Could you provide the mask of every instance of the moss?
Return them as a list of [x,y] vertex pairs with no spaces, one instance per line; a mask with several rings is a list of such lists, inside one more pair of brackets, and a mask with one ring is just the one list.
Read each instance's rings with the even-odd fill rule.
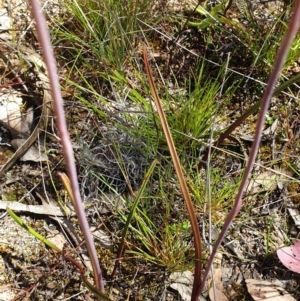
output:
[[17,201],[24,196],[27,192],[22,186],[16,183],[14,184],[9,186],[3,189],[2,195],[2,199],[5,201],[12,202]]

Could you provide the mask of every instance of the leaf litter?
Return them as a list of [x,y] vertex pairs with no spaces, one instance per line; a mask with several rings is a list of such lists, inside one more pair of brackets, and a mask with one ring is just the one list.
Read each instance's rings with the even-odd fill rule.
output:
[[293,272],[300,273],[300,240],[296,240],[293,245],[287,247],[281,248],[277,250],[277,255],[283,265]]
[[[235,236],[231,233],[231,243],[236,245],[236,249],[242,250],[239,254],[239,261],[234,261],[232,255],[235,256],[234,251],[226,249],[226,255],[222,262],[223,267],[215,270],[215,285],[217,288],[217,292],[225,298],[222,290],[226,291],[225,287],[236,281],[241,284],[244,278],[246,281],[250,295],[257,296],[257,290],[268,296],[269,292],[268,288],[272,285],[265,281],[259,280],[262,275],[266,278],[280,278],[284,271],[278,275],[266,272],[263,267],[259,266],[264,264],[259,255],[259,250],[264,250],[264,244],[260,242],[264,239],[262,235],[258,231],[254,231],[251,227],[255,228],[260,226],[263,230],[267,230],[262,222],[261,224],[254,222],[248,227],[244,227],[243,223],[237,223],[236,226],[239,230]],[[272,190],[274,194],[264,198],[264,202],[258,202],[256,207],[263,206],[269,210],[267,214],[277,212],[274,218],[275,221],[277,216],[280,220],[281,212],[279,206],[274,205],[274,200],[280,200],[282,205],[286,196],[284,193],[283,188],[278,189],[276,182],[284,182],[284,178],[276,176],[271,172],[260,172],[260,174],[253,178],[252,183],[250,182],[250,187],[248,193],[256,194],[256,196],[262,198],[260,193],[266,192],[268,193]],[[188,292],[191,287],[192,273],[183,278],[189,279],[189,282],[170,278],[173,283],[169,285],[178,291],[182,291],[181,298],[188,300]],[[100,149],[96,147],[91,149],[91,156],[85,158],[85,163],[87,168],[94,168],[95,173],[99,173],[97,167],[90,163],[99,159],[99,155]],[[20,119],[17,123],[19,127],[11,126],[16,130],[20,129],[20,121],[22,118],[22,113],[18,112],[20,108],[19,102],[22,100],[17,100],[19,105],[14,105],[13,109],[9,108],[6,112],[11,112],[9,117],[7,115],[3,121],[6,122],[14,116]],[[278,292],[281,294],[288,295],[285,291],[278,289],[274,286],[270,289],[271,293]],[[225,269],[230,269],[226,271],[230,274],[231,279],[227,278],[228,282],[223,284],[224,274]],[[112,170],[117,170],[117,174],[119,171],[114,157],[113,156],[108,159],[114,163]],[[252,260],[257,260],[258,266],[243,263],[249,259]],[[21,128],[29,128],[33,124],[25,120]],[[245,218],[253,219],[257,218],[261,212],[249,215]],[[270,263],[271,269],[275,270],[276,262]],[[107,244],[111,249],[111,243],[109,237],[107,237]],[[119,286],[121,293],[124,286],[126,285],[123,284]],[[120,187],[121,192],[124,188],[124,183],[122,183]],[[257,281],[249,278],[254,276],[258,279]],[[210,292],[210,299],[214,301],[214,295],[213,297]],[[296,206],[293,209],[288,207],[288,210],[297,210]],[[96,233],[101,237],[105,233]],[[140,265],[147,271],[147,266]],[[250,248],[246,249],[245,245],[249,244]],[[119,139],[117,133],[115,140]],[[94,215],[91,219],[97,219]],[[273,223],[270,227],[275,228]],[[281,243],[286,239],[282,238]],[[174,288],[174,284],[176,285],[176,281],[178,284]],[[102,147],[100,151],[104,151]],[[135,164],[134,162],[131,166]]]
[[264,301],[262,300],[269,301],[297,301],[292,296],[281,287],[270,282],[264,280],[246,279],[245,282],[246,280],[247,287],[250,294],[255,301]]

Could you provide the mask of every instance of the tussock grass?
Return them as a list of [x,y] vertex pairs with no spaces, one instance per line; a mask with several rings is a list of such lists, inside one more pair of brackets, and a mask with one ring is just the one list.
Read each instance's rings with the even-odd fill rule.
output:
[[[112,140],[108,151],[115,160],[119,162],[120,173],[126,181],[128,171],[124,167],[125,161],[120,152],[118,139],[114,134],[113,126],[130,137],[140,141],[147,158],[151,157],[159,157],[162,171],[158,173],[157,180],[172,178],[172,170],[167,171],[166,166],[170,164],[164,138],[159,125],[158,118],[149,98],[149,88],[142,73],[141,61],[134,56],[139,54],[138,46],[136,42],[139,38],[147,36],[137,19],[143,19],[153,26],[157,20],[151,12],[153,6],[152,2],[135,1],[121,4],[117,1],[108,1],[101,3],[94,1],[81,1],[73,0],[65,3],[72,19],[72,26],[67,21],[54,31],[54,35],[61,48],[60,52],[62,56],[71,56],[75,59],[68,61],[69,72],[66,81],[66,86],[71,87],[75,92],[74,97],[92,110],[111,132]],[[204,180],[193,176],[199,155],[199,149],[204,146],[209,136],[212,120],[216,113],[216,105],[222,81],[225,75],[224,66],[220,68],[216,76],[206,78],[210,65],[203,60],[199,60],[192,73],[183,83],[174,80],[177,89],[184,92],[171,95],[168,85],[164,87],[158,83],[164,107],[179,154],[190,167],[187,171],[190,178],[190,186],[198,201],[203,202]],[[89,162],[85,167],[91,177],[96,178],[99,188],[105,186],[114,191],[118,191],[109,181],[87,167],[94,162]],[[236,90],[237,82],[229,81],[228,86],[222,97],[221,112]],[[229,199],[229,194],[226,190],[236,189],[236,182],[232,188],[226,186],[223,193],[219,194],[214,206],[226,207],[223,201]],[[103,141],[103,132],[95,130],[93,141]],[[213,174],[213,183],[217,185],[221,177],[216,170]],[[245,44],[249,39],[245,30],[243,39]],[[165,229],[166,236],[169,230],[168,225]],[[171,208],[172,200],[166,206]],[[141,207],[140,212],[148,212]],[[135,77],[135,83],[130,82]],[[215,137],[220,134],[217,130]],[[96,157],[91,161],[98,161]],[[222,123],[222,118],[218,121]]]
[[[159,12],[152,13],[153,3],[145,1],[108,1],[104,2],[70,0],[66,3],[72,22],[66,21],[53,31],[54,43],[61,46],[58,50],[61,62],[66,62],[67,73],[64,86],[74,92],[72,100],[78,100],[99,118],[99,126],[93,127],[87,137],[87,153],[97,152],[97,144],[105,142],[102,125],[108,129],[107,150],[98,148],[111,161],[115,160],[115,166],[127,189],[119,190],[107,178],[104,171],[94,171],[92,166],[105,159],[92,153],[91,160],[82,165],[81,171],[85,178],[94,178],[99,197],[105,188],[115,193],[126,192],[134,196],[139,185],[134,186],[129,179],[131,173],[123,151],[120,135],[127,136],[129,143],[124,146],[129,148],[134,145],[145,157],[145,171],[153,158],[158,159],[158,164],[133,215],[127,240],[127,252],[171,271],[190,269],[193,264],[193,247],[187,213],[182,201],[178,185],[157,114],[152,101],[141,58],[141,45],[157,37],[157,31],[151,31],[150,27],[161,26]],[[198,173],[197,167],[203,151],[209,143],[212,121],[216,116],[217,126],[212,138],[217,138],[238,114],[234,110],[234,104],[240,101],[239,97],[251,94],[252,98],[245,101],[246,109],[264,89],[257,81],[264,80],[269,71],[286,23],[282,15],[278,15],[268,25],[268,32],[262,35],[262,24],[255,22],[251,9],[246,7],[239,21],[223,15],[224,5],[217,7],[207,7],[207,13],[197,12],[189,19],[185,16],[175,14],[176,22],[167,28],[158,28],[169,36],[173,34],[172,30],[183,28],[201,38],[207,51],[206,55],[193,61],[193,72],[187,72],[186,76],[173,72],[165,78],[164,64],[152,64],[158,89],[189,186],[193,201],[201,218],[208,219],[205,193],[206,185],[206,173]],[[243,163],[233,180],[224,162],[218,159],[222,151],[218,150],[212,153],[212,162],[216,162],[210,170],[211,188],[211,218],[214,225],[220,227],[230,209],[243,172]],[[286,64],[286,70],[299,56],[299,37],[294,42]],[[225,72],[223,51],[230,51],[229,71]],[[121,224],[125,223],[128,211],[116,211],[117,218]],[[268,254],[272,243],[268,235],[273,223],[269,221],[266,236]],[[130,198],[125,195],[124,200],[128,210],[132,205]],[[194,47],[190,39],[184,47]],[[179,45],[173,46],[179,52],[184,50]],[[223,83],[224,91],[219,95]],[[170,68],[177,64],[170,62]],[[165,40],[162,45],[169,46]],[[144,27],[144,22],[150,26]]]

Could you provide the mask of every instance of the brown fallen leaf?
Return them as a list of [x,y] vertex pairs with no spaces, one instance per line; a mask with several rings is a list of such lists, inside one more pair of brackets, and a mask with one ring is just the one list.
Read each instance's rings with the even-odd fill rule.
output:
[[269,301],[297,301],[290,294],[281,287],[274,284],[268,281],[251,279],[247,279],[246,282],[247,288],[249,293],[255,301],[260,301],[264,300]]
[[277,175],[271,171],[268,170],[258,175],[249,181],[247,189],[247,193],[253,194],[260,193],[264,191],[271,191],[275,189],[276,189],[276,180],[279,176]]
[[178,292],[178,293],[181,297],[182,300],[186,301],[190,301],[191,297],[192,289],[193,278],[194,276],[191,271],[187,271],[183,272],[175,272],[170,275],[171,284],[170,287]]
[[30,130],[32,126],[34,115],[33,109],[34,108],[30,107],[25,114],[22,109],[23,105],[23,100],[20,93],[15,91],[11,87],[10,89],[4,88],[6,89],[1,89],[0,102],[0,120],[9,127],[9,129],[14,131],[18,133],[30,134]]
[[55,245],[62,250],[67,242],[66,238],[57,230],[55,229],[52,229],[48,230],[47,236],[46,238]]
[[222,269],[220,268],[214,270],[214,285],[210,288],[209,292],[209,296],[211,301],[228,301],[228,299],[224,293],[223,292],[223,284],[221,279],[222,277]]
[[[42,162],[47,161],[47,156],[44,154],[40,153],[40,152],[33,144],[28,150],[20,159],[22,161],[27,162],[25,161]],[[23,143],[27,140],[25,139],[13,139],[11,142],[11,144],[15,149],[16,150],[23,145]]]
[[59,216],[64,216],[66,215],[64,211],[58,206],[54,204],[31,205],[23,204],[18,202],[6,201],[0,201],[0,210],[5,210],[9,208],[14,211],[21,212],[27,212],[31,213],[44,215]]
[[[170,286],[173,290],[177,291],[180,296],[182,301],[190,301],[191,299],[192,290],[194,274],[190,271],[185,271],[183,272],[174,272],[170,275],[170,279],[171,283]],[[200,295],[198,299],[198,301],[206,301],[206,299]]]
[[271,191],[275,189],[277,187],[281,189],[283,188],[283,184],[285,183],[287,179],[292,179],[293,174],[294,174],[292,170],[285,168],[287,169],[281,169],[267,170],[255,176],[251,179],[249,180],[248,185],[246,191],[249,194],[253,194],[260,193],[266,191]]
[[0,288],[0,300],[6,301],[10,301],[14,299],[16,297],[16,293],[13,288],[10,287],[10,285],[1,285]]

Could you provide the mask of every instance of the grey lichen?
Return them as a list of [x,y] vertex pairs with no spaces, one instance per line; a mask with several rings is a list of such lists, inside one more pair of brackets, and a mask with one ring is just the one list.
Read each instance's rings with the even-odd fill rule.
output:
[[138,141],[120,129],[114,126],[109,128],[103,125],[100,130],[102,137],[95,137],[89,145],[82,143],[82,147],[80,163],[81,170],[80,174],[82,179],[82,186],[84,187],[85,193],[89,195],[97,190],[115,192],[119,194],[129,190],[129,187],[134,190],[140,186],[143,179],[144,172],[146,168],[149,156],[147,155],[142,141]]

